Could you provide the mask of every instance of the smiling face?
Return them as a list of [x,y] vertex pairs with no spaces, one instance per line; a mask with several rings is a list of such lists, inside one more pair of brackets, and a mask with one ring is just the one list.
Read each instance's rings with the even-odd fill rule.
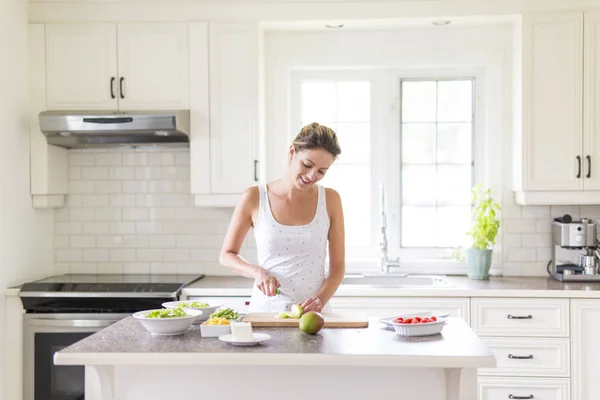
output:
[[322,179],[335,160],[334,156],[326,150],[319,148],[296,151],[293,146],[290,149],[289,175],[295,187],[300,190],[305,191]]

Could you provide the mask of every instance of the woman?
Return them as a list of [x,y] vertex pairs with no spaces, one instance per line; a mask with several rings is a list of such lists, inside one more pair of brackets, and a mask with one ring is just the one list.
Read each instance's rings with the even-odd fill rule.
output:
[[[303,128],[289,148],[289,164],[287,173],[281,178],[268,184],[247,188],[234,212],[220,255],[221,264],[238,274],[255,280],[249,312],[270,312],[289,311],[292,304],[299,304],[305,311],[330,311],[328,303],[341,283],[345,273],[344,226],[342,206],[339,194],[332,189],[326,189],[318,184],[341,152],[335,132],[329,128],[315,122]],[[248,232],[253,227],[258,253],[258,265],[251,264],[239,255],[239,251]],[[329,246],[329,268],[326,272],[327,242]]]

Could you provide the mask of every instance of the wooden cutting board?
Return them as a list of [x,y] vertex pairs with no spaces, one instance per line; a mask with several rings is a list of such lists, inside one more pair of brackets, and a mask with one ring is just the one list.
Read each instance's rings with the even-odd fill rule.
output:
[[[359,328],[368,327],[368,319],[365,314],[355,313],[322,313],[325,320],[324,328]],[[253,327],[298,327],[299,323],[299,319],[290,319],[292,318],[280,319],[276,318],[277,313],[249,313],[243,317],[242,321],[251,323]]]

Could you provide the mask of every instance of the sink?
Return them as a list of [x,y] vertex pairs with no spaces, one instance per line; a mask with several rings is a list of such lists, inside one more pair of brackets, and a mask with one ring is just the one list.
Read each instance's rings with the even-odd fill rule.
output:
[[346,275],[343,280],[341,285],[356,286],[389,287],[410,288],[420,287],[420,288],[443,287],[447,288],[453,286],[442,276],[414,275],[402,274],[390,274],[386,275],[378,274],[354,274],[350,275]]

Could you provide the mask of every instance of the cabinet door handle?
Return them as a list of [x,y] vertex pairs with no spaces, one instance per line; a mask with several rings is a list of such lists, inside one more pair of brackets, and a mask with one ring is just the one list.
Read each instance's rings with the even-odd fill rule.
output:
[[576,156],[576,158],[578,162],[578,172],[576,177],[579,178],[581,177],[581,156],[577,155],[579,156]]
[[509,394],[508,397],[510,399],[523,400],[534,399],[534,395],[530,394],[529,396],[515,396],[511,394]]
[[532,319],[533,317],[532,315],[522,316],[510,315],[510,314],[506,316],[508,317],[506,318],[511,319]]
[[257,182],[258,182],[258,160],[254,160],[254,181]]
[[533,359],[533,355],[521,356],[517,356],[510,354],[508,354],[508,358],[511,359]]
[[123,90],[123,87],[124,77],[121,77],[119,81],[120,98],[123,99],[125,98]]
[[588,164],[588,169],[587,173],[586,178],[590,178],[591,176],[591,156],[586,156],[586,157]]
[[110,88],[111,98],[114,99],[115,99],[114,89],[115,77],[111,77],[110,82]]

